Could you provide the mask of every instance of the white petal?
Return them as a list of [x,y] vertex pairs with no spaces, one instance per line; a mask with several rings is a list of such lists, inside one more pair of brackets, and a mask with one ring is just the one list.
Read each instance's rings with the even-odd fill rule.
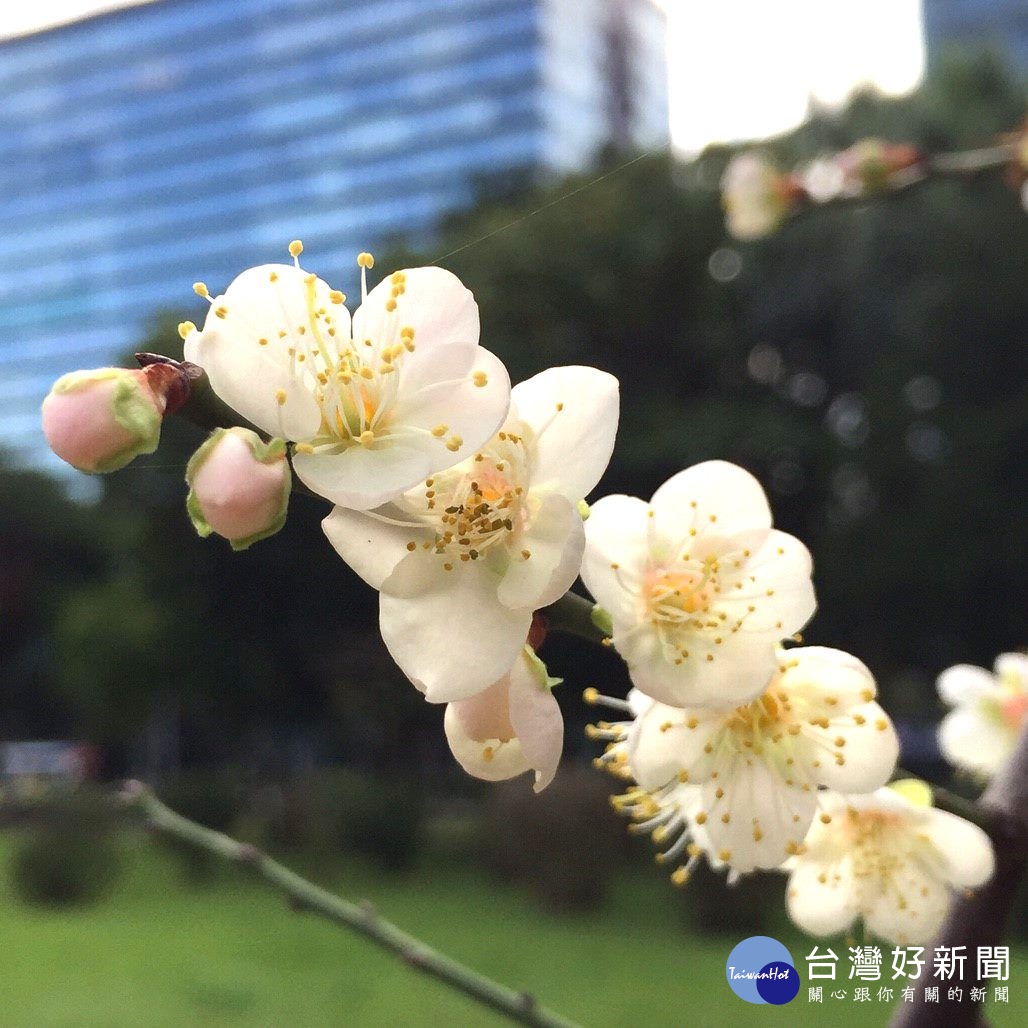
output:
[[811,577],[812,563],[808,549],[794,536],[775,530],[770,532],[762,544],[740,568],[723,574],[721,592],[715,606],[743,624],[742,631],[775,631],[781,639],[800,630],[811,618],[817,606]]
[[[877,692],[876,683],[870,671],[859,659],[844,651],[828,647],[814,646],[804,646],[781,651],[781,660],[786,669],[778,683],[791,694],[818,713],[845,712],[850,708],[872,701]],[[834,702],[826,703],[829,698]]]
[[740,532],[761,528],[770,529],[772,524],[771,513],[763,490],[756,478],[740,467],[723,461],[707,461],[679,472],[661,486],[651,500],[661,531],[667,531],[666,524],[680,528],[680,537],[684,538],[690,527],[696,527],[698,532],[715,528],[718,535],[730,536]]
[[534,789],[538,793],[551,782],[557,770],[562,752],[564,735],[562,714],[550,688],[541,682],[528,657],[523,652],[512,669],[509,699],[511,720],[524,757],[535,771]]
[[991,878],[995,868],[995,858],[992,844],[987,834],[975,824],[948,812],[932,808],[925,812],[925,826],[932,843],[941,853],[945,862],[945,872],[949,883],[962,888],[979,887]]
[[648,506],[639,499],[623,495],[612,495],[601,499],[591,506],[590,515],[585,524],[586,545],[581,572],[583,580],[597,603],[608,611],[616,621],[632,625],[637,615],[638,599],[625,585],[639,580],[648,561]]
[[[491,438],[503,424],[508,412],[510,392],[509,378],[506,369],[500,360],[488,351],[478,348],[467,376],[454,381],[446,381],[424,387],[412,395],[407,395],[405,382],[401,401],[397,403],[393,417],[401,432],[411,426],[423,434],[441,425],[447,426],[443,437],[433,437],[436,454],[432,472],[444,470],[471,455]],[[447,449],[446,443],[455,436],[462,440],[462,445],[455,451]],[[484,385],[476,386],[474,376],[479,373],[484,376]]]
[[[868,793],[885,785],[891,779],[899,754],[899,741],[890,719],[877,703],[872,702],[851,708],[844,714],[832,719],[827,730],[804,726],[804,736],[823,740],[824,747],[816,751],[821,767],[810,770],[811,778],[820,784],[841,792]],[[843,746],[838,745],[838,740],[843,740]]]
[[489,569],[476,562],[456,563],[452,572],[445,571],[440,561],[434,574],[425,574],[417,594],[400,596],[389,595],[394,578],[405,576],[408,568],[422,568],[426,565],[403,561],[384,584],[380,600],[380,626],[385,643],[397,664],[432,703],[463,699],[483,690],[508,672],[526,640],[531,623],[532,611],[513,611],[499,603],[496,594],[496,577]]
[[1013,741],[1009,732],[995,720],[985,716],[975,707],[959,707],[945,716],[939,726],[938,739],[940,749],[946,760],[958,767],[989,776],[994,775],[1010,752]]
[[402,443],[384,440],[375,443],[369,448],[359,445],[352,445],[340,453],[294,453],[293,468],[297,475],[312,491],[338,505],[358,510],[368,510],[382,505],[420,482],[438,468],[438,453],[434,438],[407,439]]
[[633,683],[638,689],[660,701],[679,707],[720,707],[748,702],[764,691],[778,666],[775,637],[755,634],[726,634],[721,645],[715,644],[710,632],[686,636],[689,656],[676,665],[677,656],[667,654],[656,631],[647,623],[641,623],[633,629],[622,631],[615,621],[614,645],[625,660]]
[[992,673],[980,667],[965,664],[961,664],[949,668],[942,672],[937,681],[939,695],[945,703],[953,706],[971,704],[984,697],[994,695],[996,691],[996,681]]
[[457,712],[455,703],[449,703],[444,716],[444,729],[452,754],[468,774],[487,781],[500,781],[509,779],[530,770],[530,765],[521,748],[520,742],[515,738],[505,742],[498,740],[479,741],[472,738],[466,733]]
[[865,881],[862,898],[863,916],[867,929],[880,938],[899,945],[915,945],[927,943],[935,934],[942,922],[951,900],[951,893],[936,877],[917,864],[908,861],[893,881],[885,882],[877,875]]
[[[734,869],[744,873],[758,868],[769,869],[780,867],[792,852],[801,846],[812,821],[817,804],[816,792],[789,786],[758,757],[737,755],[726,765],[718,764],[719,778],[708,780],[703,786],[703,803],[708,816],[706,825],[714,850]],[[724,795],[718,799],[715,791],[723,787]]]
[[353,317],[353,337],[359,343],[365,339],[381,342],[399,339],[401,327],[413,327],[415,350],[402,358],[403,388],[416,392],[427,385],[465,377],[471,369],[479,339],[479,312],[473,296],[453,273],[437,267],[405,269],[404,293],[396,298],[396,309],[390,313],[385,307],[392,294],[393,283],[387,277],[372,290]]
[[852,924],[858,913],[851,863],[847,857],[838,862],[825,862],[803,859],[797,860],[787,888],[787,909],[790,917],[799,928],[813,935],[826,936],[846,931]]
[[408,556],[408,544],[413,541],[418,543],[435,538],[431,532],[421,529],[402,528],[369,515],[341,507],[336,507],[322,522],[323,529],[331,544],[346,563],[372,588],[379,589],[400,562]]
[[1016,652],[1000,654],[995,661],[995,669],[996,675],[1002,684],[1008,688],[1018,691],[1028,691],[1028,655]]
[[[290,347],[302,354],[313,346],[314,331],[310,308],[327,308],[335,319],[341,339],[349,336],[350,318],[345,306],[331,303],[328,284],[317,278],[313,284],[313,300],[309,307],[306,273],[290,265],[266,265],[245,270],[213,302],[202,332],[194,332],[185,340],[185,358],[203,367],[216,394],[232,408],[266,432],[292,440],[304,440],[313,436],[321,422],[321,412],[314,397],[309,373],[288,354]],[[285,393],[285,403],[279,403],[279,392]]]
[[[566,593],[578,576],[585,543],[585,535],[581,516],[573,504],[562,495],[552,494],[541,499],[526,530],[520,534],[512,546],[511,562],[500,583],[498,593],[500,602],[514,609],[537,609],[555,602]],[[527,559],[523,557],[522,550],[531,554]]]
[[723,727],[723,716],[718,713],[705,714],[700,711],[687,711],[654,702],[636,721],[629,734],[628,748],[630,765],[633,776],[640,786],[648,791],[658,789],[673,781],[681,770],[688,771],[690,783],[697,784],[705,780],[710,771],[710,760],[704,749],[713,734]]
[[533,486],[554,490],[573,502],[583,499],[597,484],[607,467],[613,450],[619,416],[619,392],[617,378],[591,367],[568,366],[549,369],[515,386],[512,392],[512,409],[531,431],[529,442],[532,456],[531,481]]

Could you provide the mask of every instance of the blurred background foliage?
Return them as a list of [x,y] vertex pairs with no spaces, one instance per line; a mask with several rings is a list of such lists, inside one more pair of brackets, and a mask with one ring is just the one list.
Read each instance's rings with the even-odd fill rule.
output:
[[[647,496],[670,474],[697,461],[719,457],[744,465],[768,487],[778,524],[803,539],[814,554],[820,607],[805,639],[854,651],[878,676],[886,704],[905,728],[909,763],[923,769],[937,758],[916,729],[938,717],[933,678],[952,662],[988,663],[1023,639],[1025,390],[1027,220],[1016,193],[995,174],[922,183],[888,199],[813,209],[761,243],[742,246],[726,237],[716,184],[731,151],[713,148],[689,164],[650,154],[624,167],[625,154],[607,154],[598,171],[543,188],[487,187],[477,208],[446,226],[434,252],[379,254],[381,270],[439,260],[474,290],[482,312],[482,342],[506,361],[515,382],[557,363],[590,363],[622,380],[622,426],[612,465],[599,490]],[[340,562],[320,531],[323,503],[295,493],[285,530],[243,554],[197,538],[184,512],[183,467],[201,433],[173,417],[156,454],[101,480],[96,503],[75,503],[50,479],[3,464],[0,470],[0,700],[5,738],[80,738],[101,745],[103,777],[134,773],[156,780],[185,812],[278,848],[304,845],[319,833],[343,850],[368,846],[385,866],[406,867],[419,840],[437,837],[423,815],[445,798],[449,846],[462,839],[505,877],[520,875],[480,841],[512,832],[550,868],[584,867],[581,881],[553,884],[555,908],[599,901],[605,861],[622,846],[595,825],[621,826],[603,808],[604,780],[587,785],[572,774],[536,801],[524,781],[488,791],[462,777],[445,748],[440,709],[427,705],[394,668],[376,633],[376,597]],[[993,60],[982,58],[944,64],[917,94],[895,101],[859,94],[840,115],[817,115],[799,130],[767,145],[785,166],[871,135],[939,150],[985,144],[1024,118],[1024,91]],[[591,756],[580,730],[589,716],[577,697],[588,683],[622,695],[629,685],[617,658],[570,640],[550,638],[543,651],[562,686],[569,756]],[[140,349],[181,355],[176,323],[202,310],[161,314]],[[484,801],[492,805],[484,820],[459,827]],[[568,819],[568,811],[589,812],[589,831]],[[582,834],[603,861],[583,859]]]

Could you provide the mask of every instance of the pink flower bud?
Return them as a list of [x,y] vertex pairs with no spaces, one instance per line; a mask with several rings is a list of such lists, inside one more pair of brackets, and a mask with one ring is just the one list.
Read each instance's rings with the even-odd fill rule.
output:
[[77,469],[89,473],[106,473],[123,467],[140,454],[151,453],[157,448],[165,402],[162,396],[154,392],[144,371],[118,368],[104,368],[65,374],[55,383],[42,405],[42,427],[50,447],[62,459]]
[[291,485],[291,474],[286,458],[285,441],[276,438],[266,445],[255,432],[238,428],[216,429],[189,461],[185,477],[191,489],[187,501],[187,510],[199,534],[205,537],[213,532],[229,540],[234,550],[240,550],[279,531],[285,521]]

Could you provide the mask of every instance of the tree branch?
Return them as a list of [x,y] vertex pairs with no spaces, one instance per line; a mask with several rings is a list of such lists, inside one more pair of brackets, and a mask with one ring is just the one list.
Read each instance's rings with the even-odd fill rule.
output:
[[[996,775],[977,805],[988,817],[996,856],[996,870],[988,883],[971,894],[954,900],[947,917],[931,946],[966,946],[969,958],[976,953],[978,946],[1002,946],[1011,905],[1028,866],[1028,730],[1027,726],[1022,732],[1014,751]],[[947,1000],[944,990],[940,989],[940,1002],[925,1003],[923,990],[915,994],[914,1002],[901,1004],[892,1022],[892,1028],[949,1028],[953,1025],[987,1025],[981,1005]],[[984,983],[977,977],[977,962],[968,960],[973,976],[967,983],[968,987],[981,987]]]
[[538,1005],[528,992],[518,992],[491,980],[437,951],[380,916],[370,903],[353,904],[306,880],[257,849],[193,822],[171,810],[143,783],[132,781],[125,784],[122,797],[129,806],[140,811],[152,828],[220,856],[229,861],[253,869],[271,886],[285,894],[294,910],[316,913],[363,936],[382,948],[398,956],[409,966],[439,980],[451,988],[520,1024],[548,1028],[575,1028],[574,1023]]

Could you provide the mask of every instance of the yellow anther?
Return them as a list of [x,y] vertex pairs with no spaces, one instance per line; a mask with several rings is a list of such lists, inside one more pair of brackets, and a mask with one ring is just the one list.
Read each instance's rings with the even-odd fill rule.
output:
[[296,452],[307,454],[312,454],[315,452],[313,446],[308,443],[296,443],[295,448]]
[[824,824],[830,824],[832,820],[831,814],[826,813],[822,813],[820,816],[820,821]]
[[493,758],[495,754],[494,748],[490,746],[484,747],[482,752],[483,758],[486,762],[490,762]]
[[281,389],[276,390],[275,397],[277,402],[280,406],[285,404],[287,397],[286,390],[279,388]]
[[258,340],[258,344],[261,346],[266,346],[268,345],[268,341],[267,339],[262,337]]
[[209,298],[209,293],[208,288],[204,282],[195,282],[192,287],[194,292],[199,296],[205,298]]
[[227,316],[228,310],[225,306],[220,306],[215,309],[215,313],[218,318],[223,319]]
[[439,424],[430,431],[432,435],[438,438],[445,436],[448,431],[448,426],[444,424]]
[[705,824],[708,818],[705,812],[702,811],[697,814],[695,819],[697,824],[701,825]]
[[190,321],[184,321],[178,325],[178,333],[183,340],[192,332],[197,330],[195,324]]
[[476,387],[483,387],[487,385],[488,381],[488,377],[486,373],[482,371],[476,371],[473,376],[473,382]]
[[360,375],[364,378],[369,380],[374,378],[374,373],[372,369],[367,366],[363,366],[360,371]]
[[359,443],[366,448],[370,448],[374,442],[375,438],[373,431],[369,430],[364,430],[358,438]]
[[346,297],[340,290],[330,290],[329,295],[330,301],[335,304],[344,304]]
[[406,326],[401,328],[400,334],[401,339],[408,340],[413,340],[415,333],[414,327]]
[[312,273],[308,273],[308,274],[304,276],[304,281],[306,285],[312,285],[316,282],[317,278],[316,274]]
[[273,283],[278,280],[278,276],[277,272],[273,271],[269,273],[269,281]]
[[302,241],[297,239],[290,242],[288,247],[288,251],[291,257],[296,258],[302,253],[304,248]]
[[582,698],[584,702],[591,705],[595,705],[598,701],[599,695],[598,690],[594,687],[587,687],[582,694]]
[[673,884],[678,887],[684,886],[689,881],[689,874],[685,866],[680,866],[672,873],[670,877]]
[[368,252],[360,252],[357,257],[357,263],[360,268],[371,269],[374,267],[374,258],[372,254]]
[[447,441],[446,446],[447,449],[452,452],[457,452],[463,444],[463,440],[459,435],[454,435]]

